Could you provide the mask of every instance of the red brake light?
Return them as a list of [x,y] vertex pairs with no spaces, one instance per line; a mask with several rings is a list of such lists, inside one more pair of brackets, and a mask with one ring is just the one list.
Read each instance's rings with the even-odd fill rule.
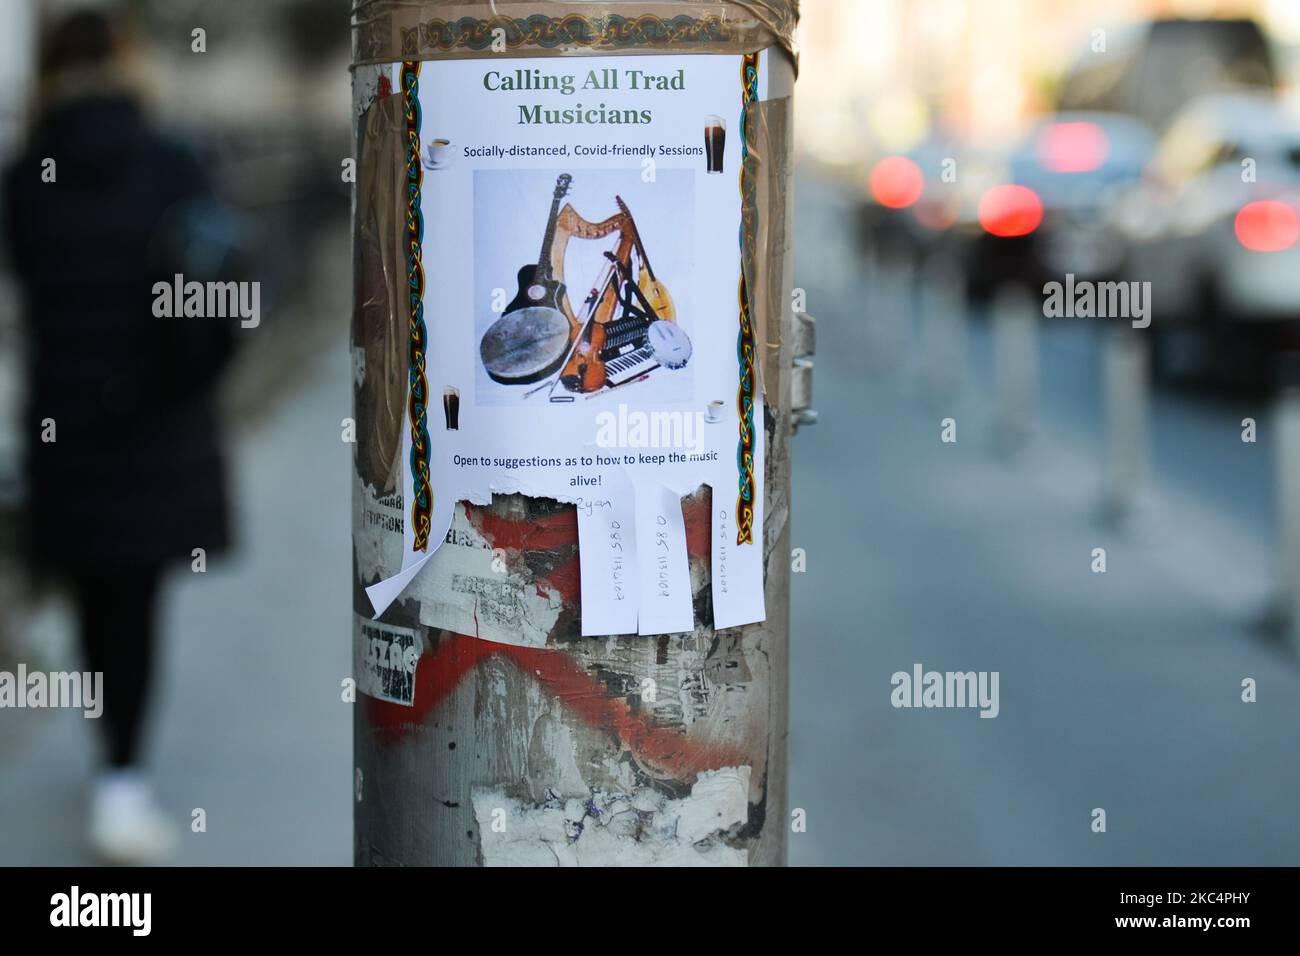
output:
[[919,166],[913,161],[903,156],[891,156],[879,161],[872,170],[869,181],[870,192],[877,203],[888,208],[905,208],[915,203],[923,191],[924,178]]
[[992,235],[1000,237],[1015,237],[1027,235],[1035,230],[1043,219],[1042,203],[1034,191],[1022,185],[1001,185],[992,188],[985,193],[979,204],[978,215],[981,226]]
[[1099,168],[1109,156],[1109,140],[1104,130],[1095,124],[1087,122],[1053,123],[1041,133],[1037,145],[1037,155],[1043,166],[1052,171],[1062,173],[1087,172]]
[[1272,252],[1284,250],[1294,245],[1300,237],[1300,218],[1292,206],[1283,202],[1272,200],[1262,200],[1249,203],[1238,212],[1234,225],[1237,238],[1246,249],[1259,252]]

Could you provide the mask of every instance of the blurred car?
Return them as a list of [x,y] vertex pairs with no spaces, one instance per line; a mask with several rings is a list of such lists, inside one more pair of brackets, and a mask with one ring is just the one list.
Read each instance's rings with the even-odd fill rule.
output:
[[1001,285],[1020,282],[1036,288],[1071,273],[1078,279],[1105,280],[1124,272],[1123,248],[1108,211],[1115,198],[1136,184],[1152,155],[1156,139],[1144,123],[1126,115],[1102,113],[1057,113],[1041,119],[1008,151],[996,182],[968,181],[956,229],[971,295],[983,299]]
[[953,176],[945,176],[946,163],[954,164],[959,153],[957,144],[944,136],[934,135],[906,153],[885,155],[866,167],[864,196],[859,211],[859,237],[864,247],[895,255],[924,256],[942,232],[956,221],[959,192]]
[[1056,107],[1064,111],[1101,111],[1127,114],[1145,121],[1152,129],[1161,130],[1180,109],[1195,98],[1215,92],[1246,87],[1272,90],[1277,84],[1277,70],[1269,41],[1258,23],[1250,19],[1168,19],[1093,31],[1063,81]]
[[1234,349],[1252,341],[1267,345],[1289,341],[1300,312],[1300,114],[1295,107],[1266,93],[1211,94],[1192,103],[1172,120],[1141,183],[1116,203],[1113,219],[1129,246],[1130,278],[1151,283],[1158,351],[1167,352],[1180,328],[1196,330],[1206,341]]

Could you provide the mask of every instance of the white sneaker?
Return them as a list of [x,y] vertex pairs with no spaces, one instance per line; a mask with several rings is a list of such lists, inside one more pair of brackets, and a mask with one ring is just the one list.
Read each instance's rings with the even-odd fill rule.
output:
[[165,861],[175,853],[179,841],[176,827],[159,808],[150,787],[138,772],[124,770],[105,773],[96,783],[92,799],[89,830],[89,841],[95,853],[108,863],[120,865],[155,865]]

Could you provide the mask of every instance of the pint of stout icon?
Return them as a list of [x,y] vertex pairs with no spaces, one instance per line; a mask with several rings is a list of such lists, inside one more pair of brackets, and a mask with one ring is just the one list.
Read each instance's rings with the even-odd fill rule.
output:
[[458,389],[448,385],[444,390],[443,397],[445,420],[447,430],[458,430],[459,406],[460,402]]
[[725,121],[719,116],[713,115],[706,117],[704,132],[707,169],[708,174],[719,174],[723,172],[723,165],[725,149],[726,129]]

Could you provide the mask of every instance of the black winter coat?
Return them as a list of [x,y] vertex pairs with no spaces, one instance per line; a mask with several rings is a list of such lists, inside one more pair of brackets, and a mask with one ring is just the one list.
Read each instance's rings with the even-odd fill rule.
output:
[[[148,129],[135,102],[123,96],[105,96],[71,103],[45,114],[24,156],[4,174],[4,233],[23,293],[30,350],[29,399],[25,416],[29,500],[26,525],[29,556],[38,569],[71,570],[188,560],[196,547],[210,555],[228,546],[229,530],[225,472],[214,400],[214,383],[231,350],[233,318],[156,318],[152,288],[181,270],[175,224],[210,196],[204,175],[191,153]],[[45,159],[54,159],[55,182],[42,182]],[[55,441],[42,441],[52,420]]]

